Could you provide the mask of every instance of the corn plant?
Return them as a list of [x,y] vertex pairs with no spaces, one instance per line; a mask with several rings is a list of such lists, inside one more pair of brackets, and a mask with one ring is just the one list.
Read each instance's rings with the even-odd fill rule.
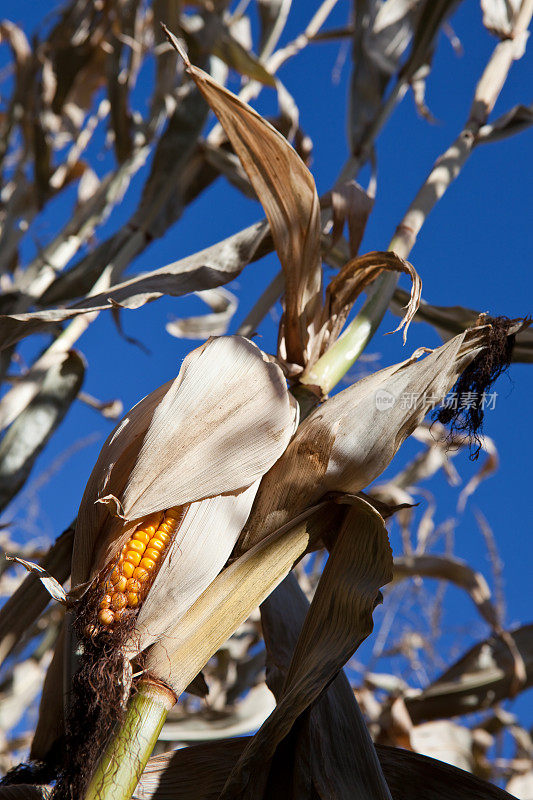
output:
[[[414,486],[441,469],[451,475],[453,456],[463,447],[488,458],[459,498],[462,504],[497,463],[496,446],[482,430],[485,395],[513,361],[532,362],[533,342],[528,320],[456,307],[436,307],[422,300],[421,270],[407,260],[425,220],[478,145],[513,135],[533,123],[531,108],[518,106],[496,121],[490,116],[514,61],[523,56],[533,3],[483,2],[484,22],[498,40],[479,79],[463,130],[433,166],[384,250],[359,253],[375,190],[375,175],[365,189],[354,179],[374,157],[374,143],[409,87],[425,116],[424,86],[437,40],[458,2],[426,0],[356,2],[347,30],[326,31],[334,0],[323,1],[301,36],[280,47],[291,2],[257,2],[261,22],[257,56],[248,38],[247,4],[105,2],[90,4],[73,0],[60,11],[50,31],[30,44],[21,28],[6,20],[0,30],[13,51],[14,79],[3,127],[2,265],[4,272],[0,341],[7,389],[1,399],[0,506],[7,509],[27,481],[36,459],[76,398],[117,419],[121,411],[82,392],[86,363],[73,346],[100,313],[132,311],[161,297],[201,293],[213,313],[175,322],[173,333],[204,341],[188,354],[172,381],[145,390],[104,442],[72,524],[44,555],[7,545],[7,567],[16,562],[30,572],[0,609],[0,655],[12,673],[33,659],[43,680],[38,716],[23,763],[16,767],[6,746],[0,798],[123,800],[130,798],[373,798],[511,797],[484,777],[502,779],[489,765],[487,739],[497,724],[514,735],[518,751],[504,775],[510,790],[527,775],[532,748],[527,732],[495,707],[531,684],[531,625],[510,631],[483,575],[448,552],[440,556],[429,550],[433,511],[426,511],[412,549]],[[492,632],[422,691],[412,692],[400,676],[366,673],[364,684],[349,683],[357,649],[373,633],[375,608],[393,596],[387,589],[414,578],[450,582],[467,592]],[[329,192],[319,199],[294,101],[276,74],[285,61],[327,35],[353,40],[354,56],[349,158]],[[260,202],[265,218],[218,243],[166,266],[128,278],[123,272],[220,174]],[[426,321],[442,335],[441,347],[419,348],[402,360],[351,382],[350,371],[370,343],[389,307],[399,313],[404,344],[412,321]],[[41,209],[77,180],[78,198],[71,218],[30,264],[20,264],[19,244]],[[237,300],[224,286],[267,252],[275,252],[281,270],[236,333],[228,333]],[[127,224],[84,254],[84,249],[151,154],[153,158],[138,206]],[[101,180],[82,156],[93,133],[108,120],[117,166]],[[187,741],[186,720],[202,720],[203,699],[218,692],[227,723],[220,729],[205,723],[201,744],[175,750],[164,743]],[[467,741],[468,759],[435,760],[417,753],[425,725],[434,743]],[[23,340],[40,332],[53,340],[16,382],[10,378]],[[155,62],[155,83],[146,117],[133,112],[135,79],[148,58]],[[266,353],[252,335],[279,297],[282,301],[276,353]],[[426,448],[394,478],[375,484],[409,436]],[[281,115],[270,122],[250,105],[264,86],[276,89]],[[248,697],[263,697],[254,725],[231,727]],[[407,544],[404,554],[392,553],[386,521],[396,520]],[[495,708],[473,731],[450,718]],[[452,408],[446,400],[452,390],[476,395],[468,408]],[[244,77],[238,95],[224,86],[228,66]],[[478,521],[490,548],[495,542],[482,514]],[[402,273],[411,281],[410,294],[396,286]],[[425,402],[395,403],[403,395],[423,397]],[[210,110],[217,124],[203,135]]]

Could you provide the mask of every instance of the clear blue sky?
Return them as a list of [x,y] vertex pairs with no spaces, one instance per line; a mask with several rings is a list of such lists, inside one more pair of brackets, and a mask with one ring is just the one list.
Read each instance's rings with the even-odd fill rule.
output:
[[[531,219],[532,130],[507,140],[479,148],[428,220],[410,257],[423,279],[423,298],[437,305],[462,305],[512,317],[531,313],[532,285],[530,263],[533,242]],[[411,96],[407,95],[377,142],[378,192],[361,251],[386,248],[394,229],[434,161],[459,132],[467,116],[474,86],[496,41],[481,27],[481,13],[477,2],[463,2],[451,22],[464,47],[463,57],[457,57],[445,36],[440,38],[426,99],[439,124],[431,125],[418,117]],[[531,621],[530,565],[531,401],[533,394],[533,369],[527,365],[513,365],[508,376],[499,380],[496,409],[487,413],[485,432],[496,441],[501,460],[499,472],[481,485],[457,523],[455,553],[490,577],[487,553],[472,511],[480,507],[494,531],[503,562],[508,624]],[[198,312],[203,306],[195,299],[162,299],[140,310],[122,314],[124,329],[149,347],[149,356],[120,338],[108,313],[102,314],[78,343],[89,363],[84,389],[102,399],[121,398],[126,409],[154,388],[175,375],[185,354],[197,343],[170,338],[163,327],[170,318]],[[300,107],[301,125],[314,141],[313,171],[320,195],[330,187],[347,156],[346,105],[350,68],[349,52],[336,85],[331,78],[339,53],[339,43],[314,44],[281,70],[280,76]],[[92,443],[72,455],[38,492],[40,507],[36,523],[45,535],[56,535],[73,519],[86,481],[100,448],[112,425],[78,401],[37,463],[28,487],[75,443],[92,436]],[[221,178],[191,207],[164,238],[152,244],[131,266],[131,273],[158,267],[219,240],[263,216],[259,204],[243,198]],[[464,646],[488,633],[468,599],[452,588],[448,590],[443,655],[448,657],[448,645],[459,637]],[[427,325],[412,325],[405,350],[400,336],[382,336],[396,326],[398,320],[389,314],[368,350],[380,356],[379,367],[398,361],[420,345],[436,346],[441,340]],[[251,266],[229,287],[239,295],[240,303],[232,331],[279,268],[274,256]],[[517,103],[530,103],[531,51],[513,69],[494,113],[499,115]],[[456,516],[457,493],[440,474],[425,485],[437,500],[436,523]],[[2,14],[33,32],[39,25],[41,7],[30,0],[4,0]],[[46,244],[70,206],[60,197],[38,222],[39,245]],[[142,184],[143,172],[105,228],[107,235],[117,229],[134,209]],[[318,3],[294,2],[285,38],[291,38],[304,27]],[[259,345],[274,352],[277,326],[270,317],[261,327]],[[407,441],[386,475],[395,473],[421,446]],[[343,0],[338,5],[326,28],[344,25],[351,4]],[[453,460],[465,482],[475,469],[464,453]],[[527,724],[533,723],[532,695],[522,697],[517,706]],[[275,109],[274,97],[267,89],[256,108],[269,112]],[[44,336],[22,348],[28,357],[45,344]],[[100,148],[102,170],[111,163],[101,140],[94,145]],[[22,254],[29,259],[35,251],[35,242],[27,241]],[[361,649],[359,658],[368,658],[372,641]],[[399,536],[394,527],[392,545],[399,552]],[[142,79],[137,96],[142,98]]]

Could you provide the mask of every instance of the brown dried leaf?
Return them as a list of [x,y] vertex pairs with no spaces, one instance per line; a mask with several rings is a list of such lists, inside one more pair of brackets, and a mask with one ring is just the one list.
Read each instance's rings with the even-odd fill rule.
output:
[[[320,302],[321,281],[320,222],[319,202],[314,181],[308,169],[284,137],[255,111],[211,78],[207,73],[190,64],[186,55],[182,52],[187,70],[219,119],[241,161],[263,207],[269,223],[277,253],[285,274],[285,311],[282,335],[284,339],[283,356],[291,363],[304,366],[307,360],[307,348],[315,314]],[[167,37],[180,53],[180,45],[167,29]]]
[[394,582],[415,576],[449,581],[468,592],[481,615],[495,631],[501,631],[501,626],[499,616],[496,609],[491,600],[491,593],[488,585],[484,577],[481,573],[474,570],[465,562],[450,556],[423,554],[412,554],[394,558]]
[[[459,306],[447,307],[433,306],[422,299],[414,318],[414,322],[427,322],[435,328],[444,341],[448,341],[452,337],[465,330],[474,326],[480,317],[482,312]],[[529,363],[533,361],[533,328],[529,327],[522,330],[517,333],[512,355],[512,361]],[[401,289],[396,289],[391,306],[391,311],[400,316],[403,312],[403,307],[409,300],[408,293]]]
[[363,290],[385,270],[401,272],[408,274],[413,284],[411,293],[403,319],[394,332],[404,328],[403,338],[405,344],[408,327],[414,317],[420,301],[422,285],[420,277],[412,265],[392,252],[371,252],[349,261],[332,280],[326,290],[326,299],[321,321],[320,332],[317,336],[317,341],[321,343],[321,354],[329,345],[334,343],[340,334],[353,305]]
[[533,625],[529,624],[512,631],[505,631],[504,635],[494,636],[477,644],[423,691],[405,700],[410,715],[414,722],[442,717],[451,717],[473,712],[492,706],[505,698],[513,696],[517,689],[516,670],[516,658],[509,646],[510,639],[519,655],[525,668],[525,680],[519,687],[522,691],[533,684]]
[[[228,773],[250,741],[249,737],[242,737],[188,747],[151,757],[134,794],[134,800],[212,800],[218,798]],[[455,800],[459,797],[471,800],[515,800],[511,795],[496,786],[457,768],[428,757],[402,749],[377,744],[376,749],[382,770],[394,800],[420,800],[425,797],[434,800]]]

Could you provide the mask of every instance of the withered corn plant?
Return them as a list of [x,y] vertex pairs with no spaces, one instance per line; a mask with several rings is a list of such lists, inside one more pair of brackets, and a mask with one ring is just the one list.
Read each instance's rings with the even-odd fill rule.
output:
[[[174,379],[155,389],[139,379],[139,401],[119,422],[101,449],[72,524],[45,553],[6,538],[2,582],[15,561],[29,571],[0,608],[0,656],[7,674],[0,690],[12,710],[0,753],[5,772],[0,799],[117,800],[136,798],[352,800],[510,797],[495,781],[526,798],[533,746],[528,732],[499,704],[532,684],[533,636],[531,625],[506,629],[496,544],[486,518],[477,515],[496,572],[494,597],[484,576],[452,553],[435,553],[436,537],[450,537],[452,523],[437,525],[431,497],[419,521],[414,510],[423,481],[439,472],[456,477],[453,459],[462,448],[486,460],[458,497],[461,509],[480,481],[497,467],[497,447],[482,428],[487,393],[512,361],[532,362],[533,342],[528,318],[510,319],[497,305],[489,312],[433,306],[421,299],[421,271],[407,260],[425,219],[478,145],[512,135],[533,123],[531,108],[519,106],[493,121],[492,110],[514,61],[523,56],[533,9],[532,0],[482,0],[484,22],[497,40],[480,77],[463,130],[432,168],[384,250],[359,253],[376,188],[375,175],[366,190],[354,178],[373,157],[374,142],[409,86],[425,116],[424,87],[439,33],[458,4],[450,0],[367,0],[355,3],[346,30],[326,29],[335,0],[322,2],[299,37],[279,47],[291,3],[268,0],[250,4],[70,0],[31,42],[14,22],[0,22],[0,34],[12,50],[12,90],[0,121],[2,313],[0,319],[1,374],[8,386],[0,401],[0,507],[9,509],[29,476],[36,459],[76,398],[117,419],[122,411],[81,391],[87,362],[72,347],[101,312],[133,310],[164,295],[201,293],[213,313],[171,323],[171,333],[204,341],[187,355]],[[323,36],[353,41],[351,155],[331,189],[320,199],[309,167],[309,141],[299,126],[297,104],[276,75],[280,65]],[[421,588],[426,577],[464,589],[492,632],[421,690],[378,666],[407,586]],[[193,255],[131,278],[122,273],[221,174],[261,204],[266,218]],[[442,335],[441,347],[419,348],[402,360],[344,385],[389,307],[400,313],[404,344],[411,321],[425,321]],[[236,333],[228,334],[238,298],[223,288],[249,264],[274,250],[281,270]],[[33,261],[23,264],[20,245],[41,210],[75,181],[79,189],[73,215]],[[433,609],[431,632],[417,619],[392,644],[415,672],[418,650],[434,651],[443,599],[439,590],[416,601]],[[94,244],[95,235],[150,155],[152,160],[136,212],[115,234]],[[105,125],[117,164],[99,179],[86,154],[90,138]],[[283,301],[276,352],[268,354],[252,334],[280,296]],[[51,343],[14,379],[21,341],[38,332],[51,337]],[[136,109],[136,81],[145,61],[155,64],[155,83],[146,115]],[[421,443],[420,453],[393,477],[375,484],[409,436]],[[359,667],[353,655],[373,631],[375,607],[384,602],[372,667]],[[264,86],[276,90],[281,115],[269,122],[249,105]],[[17,741],[16,723],[40,695],[38,718],[30,740]],[[492,761],[489,750],[503,730],[514,738],[516,753]],[[398,524],[405,548],[392,553],[386,523]],[[474,401],[459,409],[446,401],[450,391],[470,393]],[[242,77],[239,95],[225,88],[229,67]],[[249,15],[255,5],[260,14],[259,42],[252,39]],[[410,295],[396,287],[402,272],[412,282]],[[395,402],[401,395],[424,399],[412,404]],[[205,135],[209,109],[218,121]],[[29,745],[20,765],[12,758]]]

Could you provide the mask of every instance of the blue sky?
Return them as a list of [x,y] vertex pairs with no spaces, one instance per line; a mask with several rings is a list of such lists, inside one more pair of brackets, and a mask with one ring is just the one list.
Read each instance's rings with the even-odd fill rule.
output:
[[[423,298],[437,305],[461,305],[513,317],[532,313],[529,260],[533,247],[530,182],[532,130],[505,141],[480,147],[426,222],[410,258],[423,280]],[[531,405],[533,394],[533,371],[529,365],[514,365],[495,387],[498,394],[496,408],[486,414],[485,432],[495,440],[501,459],[500,471],[481,485],[461,517],[456,515],[457,490],[449,487],[441,473],[425,485],[437,500],[436,523],[456,517],[455,553],[491,578],[487,552],[472,511],[479,506],[492,528],[503,560],[508,624],[531,621],[531,595],[529,590]],[[428,85],[427,102],[438,122],[432,126],[418,116],[411,96],[406,96],[377,142],[378,180],[377,196],[361,251],[386,248],[395,228],[438,155],[452,142],[466,120],[474,86],[496,42],[482,27],[478,2],[463,2],[451,22],[465,49],[459,58],[444,35],[440,39]],[[158,385],[175,375],[184,356],[196,343],[171,338],[163,326],[173,317],[197,313],[202,307],[197,299],[163,299],[134,312],[125,312],[121,318],[126,333],[142,340],[149,354],[121,339],[109,314],[102,314],[78,343],[89,364],[84,390],[102,399],[121,398],[126,409]],[[349,52],[336,84],[331,78],[339,56],[339,43],[322,43],[311,46],[281,69],[280,76],[299,105],[301,125],[315,143],[312,169],[320,195],[330,188],[347,156],[346,107],[350,68]],[[27,491],[72,448],[89,439],[91,443],[71,454],[38,490],[37,530],[50,537],[59,533],[74,517],[87,477],[112,424],[78,401],[34,468]],[[187,209],[180,222],[132,263],[130,272],[156,268],[215,242],[263,216],[259,204],[244,198],[221,178]],[[457,589],[448,589],[442,654],[446,659],[457,641],[465,646],[489,633],[470,603]],[[437,346],[441,340],[428,325],[412,325],[405,349],[400,335],[382,336],[395,327],[398,319],[388,314],[367,352],[379,355],[378,367],[399,361],[420,345]],[[231,331],[235,329],[279,268],[275,256],[247,268],[229,288],[239,294],[240,304]],[[530,103],[531,52],[513,67],[495,110],[496,117],[517,103]],[[4,0],[2,14],[32,32],[39,25],[38,5],[28,0]],[[38,245],[48,242],[70,207],[67,193],[38,219]],[[117,230],[135,208],[146,171],[133,182],[130,191],[99,237]],[[318,3],[294,2],[284,41],[301,32]],[[261,325],[259,344],[266,350],[275,351],[276,323],[272,316]],[[421,446],[407,441],[384,477],[394,474]],[[340,1],[326,28],[344,25],[351,4]],[[465,482],[476,468],[463,453],[453,461]],[[525,695],[517,705],[526,723],[533,723],[532,695]],[[266,114],[276,109],[272,91],[267,89],[255,106]],[[94,143],[103,169],[111,163],[102,138]],[[47,342],[43,336],[22,347],[27,359]],[[4,518],[24,518],[26,503],[18,500]],[[23,246],[23,258],[30,259],[37,245],[29,239]],[[141,107],[148,74],[142,76],[137,95]],[[392,542],[397,553],[400,545],[397,529],[393,527]],[[361,661],[369,657],[372,640],[359,653]]]

